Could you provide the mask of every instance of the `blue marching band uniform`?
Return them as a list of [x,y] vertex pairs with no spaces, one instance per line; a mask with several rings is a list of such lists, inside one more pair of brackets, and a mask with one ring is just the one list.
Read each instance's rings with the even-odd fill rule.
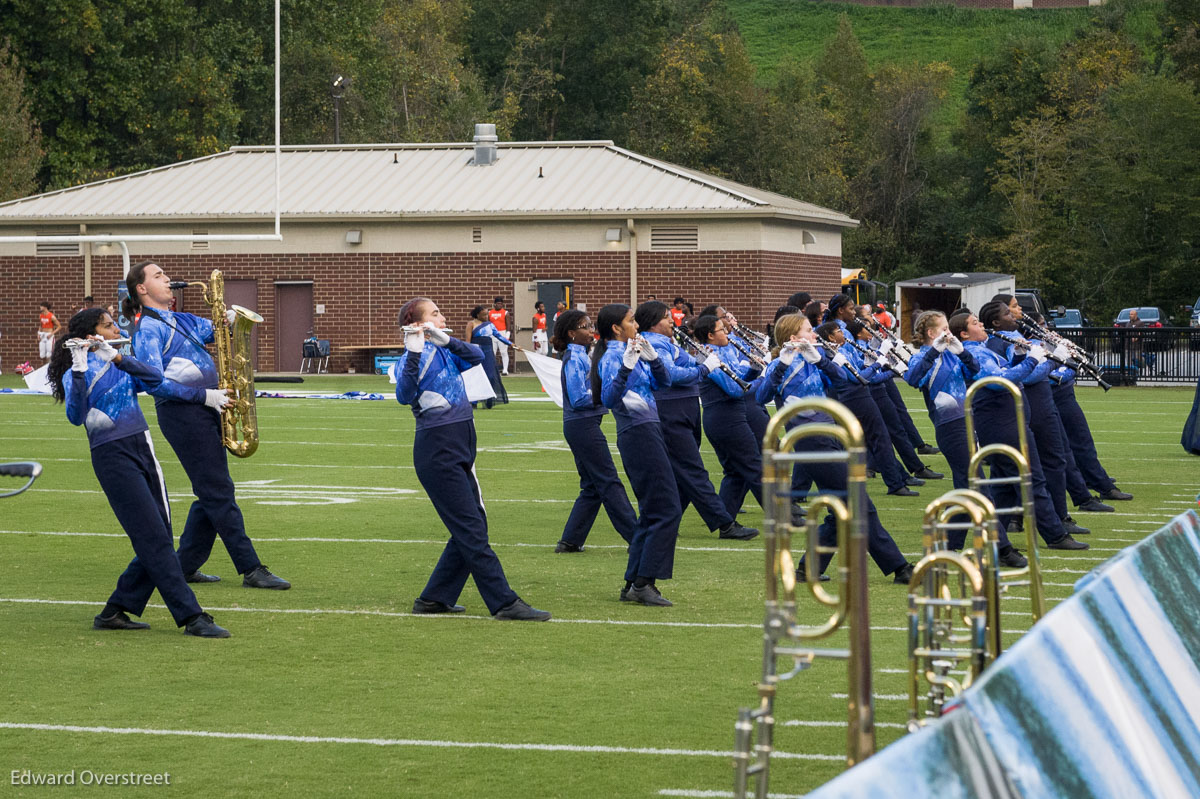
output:
[[[751,385],[748,389],[689,355],[670,337],[647,331],[642,336],[657,357],[627,358],[625,343],[611,339],[597,344],[600,393],[594,394],[588,348],[569,342],[562,358],[563,434],[574,457],[581,485],[555,551],[580,552],[602,506],[629,550],[620,599],[669,606],[654,584],[671,578],[682,511],[693,505],[707,527],[725,538],[751,539],[758,531],[738,525],[735,518],[749,492],[761,503],[761,449],[768,403],[780,408],[805,397],[828,396],[847,406],[862,422],[871,467],[881,474],[890,494],[905,490],[909,479],[894,453],[899,451],[909,471],[925,469],[914,449],[927,446],[911,421],[884,357],[866,363],[841,320],[846,341],[838,352],[867,381],[865,386],[818,347],[771,360],[763,371],[732,345],[710,348],[718,360]],[[156,587],[179,626],[204,615],[188,583],[206,561],[219,535],[240,574],[267,573],[247,535],[222,444],[219,413],[205,401],[218,382],[215,366],[204,346],[214,338],[211,321],[189,314],[146,308],[133,342],[134,355],[116,365],[89,353],[86,372],[73,371],[62,378],[69,420],[86,427],[97,477],[136,553],[105,608],[140,615]],[[493,325],[477,326],[469,344],[443,335],[407,351],[397,378],[396,400],[411,407],[415,422],[413,457],[416,474],[450,537],[414,607],[414,613],[454,613],[468,577],[472,577],[489,612],[498,618],[544,619],[550,614],[530,608],[511,587],[489,539],[485,504],[475,472],[476,432],[461,373],[490,359]],[[1087,510],[1091,491],[1120,493],[1102,465],[1074,392],[1074,371],[1016,353],[1008,342],[992,335],[985,343],[966,341],[959,352],[924,345],[910,361],[902,378],[923,395],[938,447],[948,460],[955,489],[969,487],[964,401],[968,384],[981,376],[1000,375],[1020,385],[1029,403],[1026,420],[1037,530],[1051,547],[1071,548],[1065,497]],[[195,492],[177,553],[172,547],[170,507],[146,422],[136,402],[139,389],[154,395],[161,430],[177,454]],[[1015,409],[1009,392],[993,388],[976,398],[978,442],[1018,445]],[[882,572],[906,583],[910,567],[868,498],[868,551]],[[848,476],[842,464],[796,463],[792,491],[801,499],[814,483],[819,492],[845,496]],[[616,422],[617,447],[637,503],[636,512],[618,475],[601,423],[610,409]],[[716,491],[700,453],[702,428],[715,451],[724,473]],[[838,442],[823,436],[799,441],[803,451],[838,450]],[[836,545],[835,521],[828,515],[819,527],[822,544]],[[996,505],[1016,506],[1015,487],[996,486]],[[791,426],[832,421],[811,411],[792,420]],[[1010,475],[1013,465],[1000,458],[990,465],[994,475]],[[952,531],[951,547],[963,547],[965,531]],[[1002,526],[1001,553],[1014,553]]]

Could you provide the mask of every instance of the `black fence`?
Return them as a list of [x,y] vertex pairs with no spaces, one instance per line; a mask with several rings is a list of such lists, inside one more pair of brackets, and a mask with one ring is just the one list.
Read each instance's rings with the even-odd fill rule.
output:
[[1105,381],[1113,385],[1135,385],[1140,382],[1161,383],[1195,383],[1200,377],[1200,328],[1165,328],[1091,328],[1059,329],[1054,331],[1085,349],[1104,376]]

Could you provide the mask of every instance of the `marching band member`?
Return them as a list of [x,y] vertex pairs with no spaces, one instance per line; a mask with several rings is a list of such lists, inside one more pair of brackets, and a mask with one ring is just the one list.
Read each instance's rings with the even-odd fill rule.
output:
[[630,545],[624,586],[619,599],[654,606],[672,606],[656,587],[656,580],[672,578],[675,546],[681,514],[678,492],[674,484],[662,478],[671,473],[670,461],[664,441],[653,392],[655,387],[669,384],[670,376],[656,350],[638,337],[633,311],[623,304],[609,304],[600,309],[597,321],[600,341],[592,350],[590,376],[593,396],[600,396],[604,405],[613,411],[617,429],[617,443],[625,471],[638,502],[639,513],[638,524]]
[[159,426],[187,473],[195,496],[178,546],[179,561],[188,582],[215,582],[221,578],[198,572],[210,556],[215,537],[219,535],[246,587],[285,590],[292,584],[270,572],[261,562],[246,532],[242,513],[236,502],[234,484],[229,472],[226,449],[223,444],[220,410],[229,402],[223,395],[219,402],[204,390],[217,388],[219,378],[214,361],[204,347],[215,338],[211,319],[169,310],[173,298],[170,280],[160,266],[152,261],[144,261],[132,267],[127,277],[128,294],[122,309],[127,318],[140,317],[132,345],[134,355],[149,366],[162,372],[164,380],[148,390],[154,397]]
[[590,363],[587,354],[594,341],[592,323],[586,312],[571,310],[560,313],[551,342],[555,351],[562,353],[563,433],[572,453],[580,479],[580,492],[573,506],[560,539],[555,548],[556,553],[581,552],[601,505],[605,509],[614,528],[627,543],[631,542],[637,527],[637,518],[617,473],[601,423],[608,411],[593,393],[589,377]]
[[[719,459],[723,472],[719,495],[731,516],[737,515],[748,490],[762,506],[761,437],[757,437],[748,419],[746,395],[754,393],[754,387],[745,390],[722,371],[711,371],[700,384],[700,395],[703,406],[703,428]],[[758,376],[760,369],[748,363],[730,343],[725,322],[715,315],[700,315],[693,327],[693,337],[702,344],[713,349],[720,360],[732,368],[746,382]],[[758,405],[756,398],[749,404]]]
[[[1027,400],[1029,424],[1036,440],[1048,492],[1065,530],[1072,534],[1087,534],[1089,530],[1076,524],[1069,514],[1066,499],[1066,472],[1067,464],[1064,453],[1068,447],[1063,438],[1062,426],[1051,390],[1049,375],[1056,366],[1051,361],[1044,369],[1036,369],[1023,381],[1022,388]],[[979,319],[986,328],[1016,336],[1017,322],[1022,312],[1015,298],[1008,295],[996,295],[992,302],[985,304],[980,310]],[[1021,356],[1014,345],[999,336],[993,335],[988,339],[988,346],[1012,362],[1018,361]],[[1057,349],[1050,347],[1046,351],[1055,350],[1054,355],[1061,360],[1066,360],[1071,354],[1061,345]],[[1033,340],[1029,344],[1042,345],[1041,341]]]
[[535,311],[532,318],[532,346],[535,353],[549,356],[549,351],[547,333],[547,317],[544,304],[541,300],[535,303]]
[[833,360],[841,369],[833,385],[837,399],[857,417],[862,425],[868,454],[868,468],[879,473],[887,486],[889,495],[907,497],[918,496],[909,486],[909,479],[894,454],[891,439],[878,408],[870,393],[869,382],[887,379],[882,373],[885,368],[883,359],[869,366],[865,365],[855,349],[848,345],[843,330],[834,322],[827,322],[815,329],[816,336],[833,344],[839,350]]
[[406,355],[397,378],[396,397],[401,404],[410,405],[416,421],[413,456],[417,477],[451,536],[426,585],[413,604],[413,614],[462,613],[466,608],[456,604],[468,577],[472,577],[493,619],[543,621],[550,619],[551,613],[530,607],[510,588],[499,559],[489,544],[487,518],[475,472],[476,438],[472,411],[460,373],[482,362],[486,355],[478,347],[452,338],[445,331],[445,318],[432,300],[420,296],[405,303],[397,318],[404,335]]
[[[842,380],[843,369],[815,346],[816,339],[810,323],[804,316],[797,314],[778,318],[775,328],[776,339],[775,359],[770,363],[757,388],[757,400],[764,403],[774,401],[782,407],[792,400],[806,397],[827,395],[834,384]],[[893,575],[893,583],[908,585],[913,569],[879,519],[876,508],[868,496],[866,503],[868,515],[868,552],[885,575]],[[847,489],[847,468],[844,464],[824,463],[797,463],[793,470],[801,476],[792,483],[808,484],[815,481],[819,492],[845,497]],[[805,437],[798,442],[796,450],[811,452],[841,450],[841,445],[830,437]],[[819,539],[824,546],[835,546],[837,542],[836,524],[831,514],[827,515],[820,528]],[[833,419],[822,413],[813,411],[796,416],[790,424],[832,423]],[[833,554],[822,555],[819,571],[822,576]],[[796,577],[803,581],[806,576],[802,561]]]
[[[989,336],[982,321],[969,313],[952,318],[952,331],[963,340],[965,349],[974,357],[979,367],[977,377],[999,375],[1019,385],[1037,369],[1048,375],[1053,363],[1047,362],[1045,349],[1035,345],[1023,359],[1014,364],[989,344]],[[1038,531],[1051,549],[1073,550],[1087,549],[1088,545],[1071,537],[1064,528],[1047,490],[1036,441],[1030,429],[1027,412],[1025,420],[1033,501]],[[1019,449],[1019,437],[1014,400],[1007,390],[997,386],[990,386],[974,400],[973,411],[977,420],[976,431],[981,446],[999,442]],[[1016,491],[1010,484],[1002,484],[993,489],[999,507],[1011,507],[1019,504]],[[1014,477],[1017,469],[1008,458],[995,458],[990,466],[993,476]],[[1008,315],[1007,306],[1000,305],[989,308],[991,302],[980,309],[980,314],[994,322],[993,312],[997,307]]]
[[483,359],[482,366],[497,397],[485,401],[485,407],[491,409],[496,402],[508,404],[509,399],[497,368],[494,352],[497,346],[505,353],[504,374],[507,374],[507,348],[516,346],[506,336],[501,333],[490,319],[493,312],[488,311],[484,305],[477,305],[471,312],[472,319],[475,323],[468,334],[470,343],[480,348],[485,354],[491,352],[493,357]]
[[[904,377],[908,383],[922,392],[935,433],[935,440],[950,465],[954,489],[969,489],[969,466],[970,456],[965,421],[966,380],[980,370],[973,354],[966,350],[961,339],[952,333],[953,326],[940,311],[926,311],[915,323],[915,333],[920,349],[911,359]],[[1011,545],[1002,526],[998,548],[1001,564],[1010,568],[1023,568],[1028,561]],[[966,529],[948,532],[948,543],[952,549],[961,550],[965,543]],[[960,331],[965,328],[968,320],[964,318],[958,326]],[[983,493],[990,495],[986,487]]]
[[720,539],[748,540],[759,534],[757,529],[744,527],[731,515],[725,504],[714,490],[699,449],[701,438],[700,383],[710,372],[719,368],[720,360],[714,352],[698,363],[673,340],[674,325],[670,310],[664,303],[652,301],[641,304],[635,312],[635,320],[642,335],[658,352],[671,378],[670,386],[659,386],[655,391],[655,399],[663,435],[683,509],[693,504],[710,531],[717,531]]
[[[102,308],[90,308],[75,314],[69,322],[69,335],[58,341],[47,373],[55,401],[65,402],[68,421],[86,428],[94,471],[116,517],[133,545],[135,556],[117,582],[117,587],[93,622],[94,629],[113,630],[147,629],[149,624],[130,620],[127,613],[141,616],[154,590],[158,590],[175,622],[188,635],[212,638],[228,638],[231,633],[215,624],[211,616],[202,610],[186,581],[174,548],[167,495],[147,424],[137,402],[137,391],[156,387],[163,380],[161,372],[129,356],[123,356],[107,342],[120,338],[120,332],[111,316]],[[195,390],[199,393],[225,394],[219,390]]]
[[[714,315],[723,322],[730,342],[741,356],[740,360],[746,369],[752,365],[749,354],[755,353],[757,347],[736,332],[738,323],[736,317],[721,305],[710,305],[702,310],[700,316]],[[747,392],[745,399],[747,421],[754,435],[758,451],[761,456],[761,444],[765,436],[770,417],[769,413],[757,402],[754,392]],[[753,364],[760,372],[765,364]]]

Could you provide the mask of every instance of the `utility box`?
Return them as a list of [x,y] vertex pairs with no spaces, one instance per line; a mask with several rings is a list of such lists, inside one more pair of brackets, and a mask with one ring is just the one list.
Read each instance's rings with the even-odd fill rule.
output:
[[993,273],[944,273],[895,283],[899,334],[905,340],[911,340],[914,321],[921,312],[933,310],[941,311],[948,316],[958,307],[967,306],[974,314],[997,293],[1015,294],[1015,276]]

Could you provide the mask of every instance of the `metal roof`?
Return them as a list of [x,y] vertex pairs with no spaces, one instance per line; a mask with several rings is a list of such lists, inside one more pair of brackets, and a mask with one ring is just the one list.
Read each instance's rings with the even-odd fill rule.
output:
[[1013,280],[1013,275],[994,273],[943,273],[935,275],[897,282],[896,285],[900,287],[964,287],[978,285],[1003,280]]
[[[848,227],[858,223],[845,214],[642,156],[605,141],[500,143],[498,161],[488,166],[473,165],[474,144],[390,144],[284,147],[280,159],[282,216],[293,219],[335,217],[430,218],[472,216],[648,216],[737,215],[774,216]],[[262,218],[274,216],[274,149],[270,147],[234,147],[228,151],[158,168],[0,204],[0,222],[168,221],[185,219]]]

